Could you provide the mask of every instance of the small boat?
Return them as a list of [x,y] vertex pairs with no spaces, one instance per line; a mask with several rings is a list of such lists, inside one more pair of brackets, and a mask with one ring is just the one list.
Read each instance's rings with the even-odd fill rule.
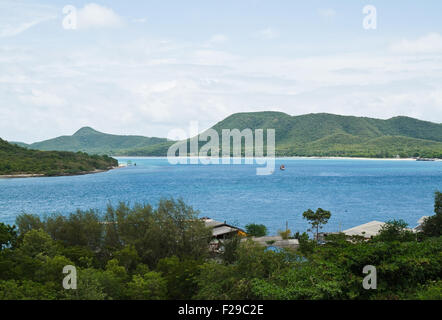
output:
[[285,169],[285,165],[281,165],[280,168],[280,170],[284,171]]

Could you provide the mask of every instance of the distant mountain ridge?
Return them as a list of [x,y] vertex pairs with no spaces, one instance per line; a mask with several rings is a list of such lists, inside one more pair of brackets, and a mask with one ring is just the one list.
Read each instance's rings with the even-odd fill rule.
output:
[[146,148],[167,142],[166,138],[147,137],[141,136],[120,135],[108,134],[100,132],[90,127],[83,127],[76,132],[71,136],[63,136],[43,141],[30,144],[16,143],[15,144],[29,148],[45,151],[57,150],[58,151],[70,151],[75,152],[80,151],[92,154],[99,154],[116,155],[125,154],[128,150],[140,148]]
[[[408,117],[400,116],[385,120],[365,117],[346,116],[324,113],[308,114],[296,116],[291,116],[282,112],[266,111],[264,112],[236,113],[219,122],[212,127],[221,135],[221,129],[275,129],[276,135],[276,155],[281,156],[339,156],[362,157],[377,157],[381,158],[390,157],[435,157],[442,158],[442,124],[433,123]],[[83,127],[72,136],[64,136],[32,144],[27,147],[44,150],[84,151],[90,153],[139,156],[165,156],[169,147],[173,142],[163,138],[150,138],[139,136],[120,136],[101,133],[89,127]]]
[[325,113],[309,114],[297,116],[293,116],[280,112],[254,112],[233,114],[212,127],[220,133],[222,129],[231,129],[236,128],[240,130],[247,128],[276,129],[276,148],[278,156],[340,156],[383,157],[394,157],[398,155],[402,157],[422,156],[431,157],[442,157],[442,124],[433,123],[408,117],[400,116],[385,120],[364,117],[346,116]]

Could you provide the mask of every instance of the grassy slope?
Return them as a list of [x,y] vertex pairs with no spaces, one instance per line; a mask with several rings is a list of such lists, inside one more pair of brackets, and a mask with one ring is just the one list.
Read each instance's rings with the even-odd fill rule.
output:
[[96,131],[88,127],[86,127],[81,129],[71,136],[63,136],[48,140],[31,144],[28,148],[49,151],[49,150],[68,151],[79,151],[86,152],[90,154],[106,154],[111,155],[124,154],[128,148],[129,150],[147,147],[165,142],[168,139],[162,138],[152,138],[140,136],[127,136],[107,134]]
[[310,114],[298,116],[292,116],[279,112],[259,112],[255,113],[244,113],[234,114],[212,127],[220,133],[221,129],[272,128],[276,130],[277,155],[302,156],[354,156],[377,157],[392,157],[398,154],[404,157],[418,156],[442,157],[442,125],[406,117],[397,117],[386,120],[348,116],[342,116],[330,114]]
[[0,175],[30,174],[59,175],[76,174],[98,170],[105,170],[118,165],[118,161],[107,156],[91,156],[80,152],[76,153],[59,151],[45,151],[31,150],[12,144],[0,139]]

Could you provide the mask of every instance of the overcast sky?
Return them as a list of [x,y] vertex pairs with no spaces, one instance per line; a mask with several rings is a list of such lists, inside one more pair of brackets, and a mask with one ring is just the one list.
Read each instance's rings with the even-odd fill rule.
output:
[[[107,133],[166,136],[171,129],[188,128],[190,121],[199,121],[201,131],[235,112],[274,110],[294,115],[322,112],[382,118],[405,115],[435,122],[442,123],[442,1],[374,0],[287,1],[278,0],[124,1],[44,1],[0,0],[0,137],[7,140],[33,142],[71,133],[86,125]],[[369,3],[377,9],[377,29],[363,29],[363,7]],[[76,30],[65,29],[63,7],[73,4],[77,13]]]

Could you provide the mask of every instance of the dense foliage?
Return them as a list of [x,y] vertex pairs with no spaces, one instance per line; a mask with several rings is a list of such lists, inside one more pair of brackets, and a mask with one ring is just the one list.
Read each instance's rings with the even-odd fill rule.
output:
[[[94,211],[78,211],[67,216],[51,215],[41,218],[35,215],[23,214],[17,217],[18,236],[14,229],[0,224],[0,237],[2,244],[0,254],[0,299],[158,299],[187,297],[185,290],[192,291],[196,285],[192,282],[192,272],[196,272],[195,266],[201,264],[208,255],[207,249],[211,233],[197,217],[197,213],[181,201],[161,200],[156,210],[148,205],[136,205],[130,208],[122,202],[117,208],[109,206],[105,214],[101,215]],[[78,290],[64,290],[61,285],[64,275],[61,271],[65,265],[75,265],[78,270]]]
[[95,171],[96,170],[106,170],[112,167],[118,166],[118,161],[107,156],[90,155],[80,152],[74,153],[70,152],[50,151],[40,151],[23,148],[0,139],[0,175],[33,174],[53,175],[76,174]]
[[245,226],[245,229],[248,236],[261,237],[266,236],[268,233],[268,231],[266,226],[261,224],[249,224]]
[[440,192],[436,192],[435,197],[435,203],[434,210],[436,214],[425,219],[422,230],[424,235],[433,237],[442,236],[442,193]]
[[[225,242],[222,252],[214,257],[208,250],[211,233],[197,217],[198,213],[181,201],[162,200],[155,209],[148,205],[136,205],[131,208],[122,203],[116,208],[110,206],[102,216],[96,211],[78,211],[67,216],[51,215],[42,218],[28,214],[19,215],[16,222],[18,229],[0,224],[0,299],[288,299],[442,299],[442,238],[424,235],[410,237],[403,221],[390,221],[378,236],[368,241],[355,237],[350,241],[342,234],[330,235],[323,246],[308,238],[306,232],[299,236],[301,246],[298,251],[287,250],[271,251],[249,239],[233,238]],[[77,290],[66,290],[61,287],[64,275],[61,271],[65,265],[75,265],[78,273]],[[378,281],[376,290],[365,290],[361,282],[365,276],[362,271],[365,265],[376,265]]]

